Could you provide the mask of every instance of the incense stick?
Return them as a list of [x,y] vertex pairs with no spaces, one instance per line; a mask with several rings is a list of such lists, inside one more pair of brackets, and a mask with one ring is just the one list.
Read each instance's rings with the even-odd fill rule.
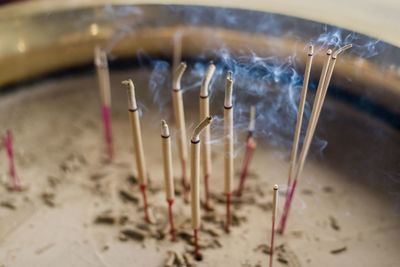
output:
[[102,106],[103,124],[104,122],[105,135],[109,160],[112,161],[113,157],[112,131],[111,126],[110,107],[111,109],[111,94],[109,73],[107,56],[105,52],[101,50],[97,45],[95,48],[94,55],[95,59],[94,60],[95,65],[98,79],[100,99]]
[[13,187],[12,185],[13,190],[20,191],[22,190],[22,186],[16,171],[14,160],[12,144],[12,135],[11,131],[7,130],[6,135],[3,139],[3,143],[6,149],[8,158],[9,160],[9,167],[11,176],[13,180]]
[[270,259],[269,266],[272,267],[273,263],[274,244],[275,223],[275,222],[277,215],[278,196],[278,185],[275,184],[273,188],[273,197],[272,208],[273,206],[272,213],[272,226],[271,231],[270,250]]
[[286,198],[288,197],[290,190],[291,184],[291,180],[293,176],[294,167],[295,167],[297,159],[298,149],[301,130],[303,116],[305,103],[307,94],[309,80],[311,69],[313,58],[313,47],[314,46],[310,45],[308,50],[308,54],[306,64],[304,78],[303,85],[301,93],[299,105],[296,125],[290,160],[289,168],[289,172],[287,185]]
[[297,183],[297,181],[301,174],[304,167],[305,162],[311,143],[325,98],[334,67],[337,56],[342,52],[350,48],[353,45],[347,45],[337,50],[332,56],[332,51],[328,50],[326,59],[322,71],[315,98],[309,123],[308,124],[306,135],[304,141],[297,166],[293,184],[291,189],[290,194],[285,201],[284,212],[281,219],[280,226],[278,231],[283,234],[285,227],[291,204],[294,194]]
[[199,135],[201,131],[209,125],[212,121],[212,117],[210,116],[202,121],[195,129],[191,141],[190,161],[191,189],[191,221],[192,227],[194,231],[195,245],[195,258],[200,261],[201,257],[199,253],[198,242],[198,238],[197,233],[201,223],[200,212],[200,145],[199,147],[200,139]]
[[252,157],[253,154],[256,147],[256,144],[253,136],[255,128],[255,106],[252,105],[250,108],[250,115],[248,133],[247,143],[244,160],[243,167],[241,175],[240,182],[237,192],[237,196],[241,197],[244,188],[244,184],[247,176],[248,168],[250,164]]
[[182,173],[182,182],[184,190],[184,199],[187,204],[188,202],[188,188],[186,170],[187,151],[186,134],[185,118],[181,87],[181,78],[186,68],[186,63],[181,62],[175,71],[173,77],[173,105],[175,120],[177,126],[178,132],[178,151],[181,163]]
[[[211,150],[209,140],[210,142],[210,127],[206,127],[203,133],[200,138],[201,138],[201,157],[202,169],[204,177],[205,193],[205,208],[208,212],[210,210],[209,201],[209,182],[208,182],[211,172]],[[204,120],[204,119],[210,115],[209,110],[209,84],[214,73],[216,68],[212,61],[211,61],[207,69],[201,86],[200,95],[200,121]]]
[[229,71],[229,75],[226,80],[225,94],[224,105],[224,183],[224,192],[226,196],[226,232],[230,232],[230,200],[232,192],[233,178],[233,116],[232,93],[233,88],[232,71]]
[[139,115],[139,111],[137,106],[135,94],[135,90],[133,82],[129,79],[121,83],[127,87],[128,100],[129,108],[129,113],[131,125],[132,138],[134,150],[135,154],[138,177],[140,188],[142,192],[145,214],[146,222],[151,223],[148,211],[148,207],[146,195],[147,183],[147,171],[145,162],[141,131]]
[[171,231],[170,229],[172,241],[175,241],[174,225],[173,221],[173,217],[172,206],[174,202],[174,188],[173,175],[172,158],[171,145],[169,129],[167,124],[165,120],[162,120],[161,131],[162,152],[163,156],[164,175],[166,195],[166,199],[168,203],[169,207],[169,215],[170,223]]

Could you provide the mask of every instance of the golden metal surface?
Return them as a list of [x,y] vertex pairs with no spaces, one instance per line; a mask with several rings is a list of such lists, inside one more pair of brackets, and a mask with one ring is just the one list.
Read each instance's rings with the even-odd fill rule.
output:
[[[174,36],[179,32],[182,34],[182,56],[192,58],[201,54],[209,58],[216,57],[212,50],[228,47],[233,56],[246,48],[261,57],[275,55],[281,57],[304,53],[303,49],[306,44],[294,39],[276,37],[232,29],[202,25],[184,25],[177,22],[166,25],[157,25],[159,15],[157,6],[149,6],[144,12],[136,16],[134,12],[128,16],[111,17],[106,19],[97,15],[104,11],[104,1],[42,1],[30,1],[0,8],[0,70],[0,87],[72,67],[88,64],[93,61],[93,49],[96,44],[100,44],[118,58],[134,57],[138,51],[145,49],[146,53],[156,56],[161,55],[171,57]],[[368,87],[370,97],[379,104],[389,107],[396,112],[399,108],[396,101],[400,98],[400,76],[397,68],[383,68],[367,60],[343,55],[337,65],[334,76],[343,78],[333,79],[333,84],[360,94]],[[117,4],[136,3],[140,1],[110,1]],[[317,55],[315,59],[316,66],[321,66],[321,57]],[[258,4],[253,3],[255,9],[266,10]],[[348,83],[344,77],[351,77],[352,83]],[[120,31],[127,25],[125,33]],[[232,6],[239,3],[234,0]],[[312,71],[318,71],[316,67]]]

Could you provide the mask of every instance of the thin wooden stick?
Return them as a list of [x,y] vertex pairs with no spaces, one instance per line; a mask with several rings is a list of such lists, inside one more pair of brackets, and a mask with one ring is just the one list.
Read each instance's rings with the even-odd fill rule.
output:
[[173,169],[172,164],[172,157],[171,146],[170,135],[168,126],[165,120],[162,120],[161,131],[162,154],[163,154],[164,177],[165,183],[166,197],[169,207],[169,215],[170,223],[171,231],[170,229],[171,237],[172,241],[175,241],[175,233],[174,228],[173,217],[172,206],[174,202],[175,193],[174,192]]
[[290,191],[291,181],[295,167],[297,162],[297,158],[299,143],[300,136],[303,116],[307,93],[311,69],[313,58],[313,50],[314,50],[312,45],[310,45],[308,50],[308,54],[306,64],[303,85],[300,100],[295,131],[291,154],[290,162],[289,167],[289,172],[287,186],[286,197],[288,197]]
[[233,111],[232,96],[233,84],[232,75],[232,71],[229,71],[229,75],[226,80],[225,94],[224,105],[224,183],[224,192],[226,196],[226,232],[230,233],[230,198],[232,193],[233,177],[234,174],[233,159]]
[[181,162],[182,172],[182,182],[184,190],[184,199],[187,204],[189,200],[188,197],[188,187],[186,169],[187,153],[186,133],[185,118],[181,87],[181,78],[186,68],[186,63],[182,62],[175,71],[173,77],[173,105],[175,120],[177,126],[178,132],[178,151]]
[[273,197],[272,208],[273,206],[272,213],[272,226],[271,231],[270,250],[270,259],[269,266],[271,267],[273,266],[273,262],[274,244],[274,239],[275,227],[275,223],[277,215],[278,196],[278,186],[276,183],[273,188]]
[[284,211],[281,220],[280,226],[278,231],[283,234],[285,227],[291,204],[294,194],[297,183],[297,181],[301,174],[304,167],[305,161],[308,154],[311,143],[325,98],[329,84],[333,71],[335,64],[336,59],[338,54],[350,48],[353,45],[347,45],[337,50],[331,57],[332,51],[328,50],[327,54],[327,58],[323,67],[318,87],[316,96],[314,102],[313,107],[304,142],[299,158],[292,188],[288,197],[285,202]]
[[129,108],[129,113],[131,125],[132,137],[136,161],[139,182],[142,193],[146,220],[149,224],[151,221],[148,211],[148,207],[146,195],[147,183],[147,171],[145,161],[142,139],[139,112],[136,101],[134,84],[131,79],[124,81],[121,83],[127,87],[128,100]]
[[100,47],[96,46],[94,52],[94,63],[95,63],[98,80],[100,98],[102,106],[102,111],[105,133],[105,135],[109,160],[112,161],[114,152],[113,149],[112,139],[111,118],[110,114],[111,102],[111,93],[109,73],[107,56],[105,51],[101,50]]
[[[206,127],[203,133],[200,138],[201,138],[201,157],[202,169],[204,177],[205,193],[205,208],[208,212],[210,210],[209,199],[209,180],[211,173],[211,157],[210,136],[210,127]],[[200,93],[200,121],[204,120],[204,119],[210,115],[209,108],[209,84],[214,73],[216,68],[212,61],[211,61],[208,67],[202,82]]]
[[253,154],[256,148],[256,144],[253,136],[255,128],[255,106],[252,105],[250,108],[250,114],[249,125],[247,143],[244,160],[243,167],[240,180],[239,186],[237,192],[237,196],[241,197],[244,188],[244,184],[247,176],[248,168],[250,164],[252,157]]
[[191,140],[190,163],[191,191],[191,221],[192,227],[194,231],[195,243],[195,259],[200,260],[201,258],[198,247],[198,240],[197,233],[201,223],[200,212],[200,138],[199,136],[201,131],[209,125],[212,121],[212,117],[210,116],[202,121],[195,129]]
[[6,149],[8,158],[9,160],[9,165],[10,173],[12,177],[13,181],[12,189],[16,191],[20,191],[22,190],[22,186],[19,178],[17,174],[14,161],[14,157],[12,143],[12,135],[11,131],[7,130],[6,135],[3,139],[3,143]]

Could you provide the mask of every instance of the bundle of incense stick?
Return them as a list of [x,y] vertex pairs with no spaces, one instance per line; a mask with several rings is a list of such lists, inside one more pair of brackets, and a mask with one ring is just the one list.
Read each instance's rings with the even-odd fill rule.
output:
[[111,162],[113,158],[112,132],[111,127],[110,107],[111,109],[111,94],[109,73],[107,56],[105,51],[101,50],[97,45],[94,51],[94,63],[96,67],[96,70],[98,78],[99,90],[102,107],[103,120],[105,129],[105,134],[109,159]]
[[192,227],[194,231],[195,247],[195,258],[200,261],[201,257],[199,253],[198,240],[198,230],[200,227],[201,222],[200,213],[200,138],[199,136],[202,130],[206,128],[212,121],[212,117],[209,116],[202,121],[195,129],[193,133],[191,141],[190,162],[190,166],[191,204],[191,221]]
[[175,119],[178,131],[178,153],[180,158],[182,171],[182,182],[184,190],[184,199],[187,204],[188,200],[188,189],[186,170],[187,152],[186,133],[185,118],[181,87],[181,79],[184,72],[186,68],[186,63],[182,62],[177,68],[174,73],[173,78],[173,107]]
[[130,119],[133,144],[136,159],[136,163],[140,188],[142,192],[146,221],[151,224],[151,220],[149,216],[147,200],[146,196],[147,182],[147,172],[144,155],[140,123],[139,115],[139,111],[137,105],[135,94],[135,89],[132,80],[126,80],[121,83],[127,87],[128,102],[129,106],[129,113]]
[[248,168],[249,167],[252,156],[256,147],[256,144],[253,136],[255,128],[255,106],[252,105],[250,108],[250,119],[248,131],[247,145],[244,160],[243,167],[241,175],[240,182],[237,192],[237,196],[241,197],[244,188],[244,184],[247,176]]
[[170,229],[171,237],[172,241],[175,241],[175,236],[173,218],[172,206],[174,202],[174,189],[173,174],[172,159],[171,144],[170,137],[169,128],[165,120],[162,120],[161,131],[162,154],[163,154],[164,177],[165,181],[166,199],[168,203],[169,207],[169,215],[170,223],[171,231]]
[[224,192],[226,196],[226,232],[230,232],[230,200],[232,192],[233,178],[234,173],[233,160],[234,155],[233,148],[233,115],[232,92],[233,88],[232,71],[228,71],[229,75],[226,80],[225,94],[224,105]]
[[12,185],[13,190],[17,190],[18,191],[22,190],[22,186],[21,184],[15,168],[13,152],[12,143],[12,135],[11,131],[8,130],[5,137],[3,139],[3,143],[6,149],[9,162],[10,173],[12,177],[13,181],[13,187]]
[[[210,127],[206,127],[203,133],[200,138],[201,138],[201,157],[202,169],[204,177],[205,193],[205,207],[208,212],[210,210],[209,199],[209,178],[211,174],[211,150],[209,142],[210,140]],[[214,73],[216,68],[212,61],[211,61],[207,69],[201,86],[200,95],[200,122],[206,118],[210,115],[209,108],[209,84]]]
[[273,208],[272,213],[272,224],[271,231],[270,250],[270,259],[269,266],[272,267],[273,263],[274,244],[275,223],[275,222],[277,215],[278,196],[278,185],[275,184],[273,188],[273,200],[272,204]]
[[278,232],[283,233],[285,229],[286,223],[296,187],[298,178],[299,178],[302,172],[305,162],[317,124],[320,115],[327,91],[333,72],[334,67],[336,62],[337,56],[344,51],[352,47],[352,45],[350,44],[340,48],[332,54],[332,51],[329,49],[326,54],[326,58],[322,69],[320,78],[316,94],[314,101],[310,119],[308,124],[306,133],[303,145],[300,154],[298,162],[296,164],[296,170],[293,183],[290,188],[290,191],[286,198],[284,207],[284,211],[282,215]]

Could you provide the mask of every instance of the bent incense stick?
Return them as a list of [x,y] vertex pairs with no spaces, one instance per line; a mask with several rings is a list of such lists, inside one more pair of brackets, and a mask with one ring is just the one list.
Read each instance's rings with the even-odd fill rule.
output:
[[131,125],[132,138],[134,150],[135,154],[138,177],[140,188],[142,192],[145,214],[146,221],[151,224],[151,220],[149,216],[147,200],[146,194],[147,184],[147,172],[144,155],[140,123],[139,115],[139,111],[137,105],[135,94],[135,89],[132,80],[126,80],[121,83],[127,87],[128,102],[129,106],[129,113]]
[[198,231],[200,227],[201,222],[200,211],[200,138],[199,136],[202,130],[208,126],[212,121],[212,117],[209,116],[202,121],[195,129],[192,136],[191,140],[190,161],[190,173],[191,191],[190,189],[191,197],[191,221],[192,227],[194,231],[195,247],[195,258],[198,260],[202,259],[199,253],[198,240]]
[[186,68],[186,63],[181,62],[175,71],[173,77],[173,107],[176,125],[178,130],[178,151],[181,163],[182,175],[182,183],[184,191],[184,199],[187,204],[189,200],[188,197],[188,192],[189,188],[188,187],[186,170],[187,152],[186,133],[185,118],[181,87],[181,78]]
[[6,149],[8,158],[9,160],[9,167],[11,176],[13,181],[13,185],[12,186],[13,190],[19,191],[22,190],[22,186],[20,182],[19,178],[17,174],[14,161],[14,157],[12,145],[12,135],[11,131],[7,130],[6,135],[3,139],[3,143]]
[[112,137],[111,119],[110,115],[111,101],[111,94],[109,73],[107,56],[105,52],[101,50],[97,45],[94,52],[95,56],[94,63],[95,63],[98,80],[100,98],[102,106],[102,113],[105,132],[105,135],[109,160],[112,161],[114,152],[113,150]]
[[[209,180],[211,173],[211,157],[210,136],[210,127],[206,127],[203,132],[204,133],[200,136],[201,142],[201,159],[202,169],[204,177],[205,195],[205,208],[208,212],[210,210],[209,197]],[[210,115],[209,108],[209,91],[208,87],[212,77],[216,69],[214,63],[210,62],[205,74],[201,87],[200,94],[200,122],[206,118]]]

